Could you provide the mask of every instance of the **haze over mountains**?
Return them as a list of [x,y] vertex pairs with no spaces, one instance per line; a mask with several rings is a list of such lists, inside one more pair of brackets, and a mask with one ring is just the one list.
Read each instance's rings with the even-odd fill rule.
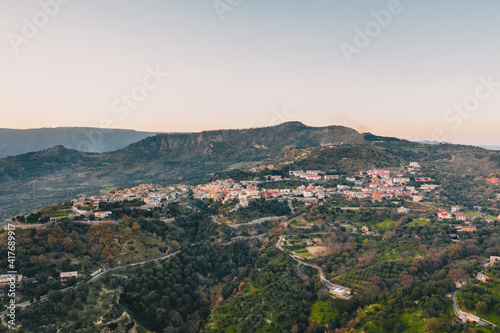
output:
[[57,127],[59,128],[21,129],[0,129],[0,157],[13,156],[26,153],[39,151],[53,147],[57,145],[62,145],[69,149],[73,149],[85,152],[107,152],[120,149],[132,143],[156,134],[151,132],[143,132],[131,130],[90,128],[82,127]]
[[[118,186],[130,186],[142,183],[176,184],[183,183],[194,184],[207,180],[216,172],[233,168],[244,168],[251,162],[274,161],[284,157],[288,152],[298,149],[323,146],[340,159],[347,157],[353,168],[369,165],[375,166],[384,160],[414,160],[438,164],[444,172],[480,174],[496,171],[500,159],[497,152],[491,152],[476,147],[452,145],[429,145],[392,138],[376,136],[369,133],[360,133],[344,126],[309,127],[299,122],[291,122],[272,127],[237,130],[221,130],[196,133],[178,133],[160,134],[145,138],[116,151],[103,153],[88,153],[66,148],[60,145],[41,151],[0,159],[0,219],[23,213],[28,213],[42,206],[86,194],[92,194]],[[121,135],[131,140],[131,136],[118,132],[109,136],[115,140]],[[116,141],[109,143],[103,142],[103,148],[117,145]]]

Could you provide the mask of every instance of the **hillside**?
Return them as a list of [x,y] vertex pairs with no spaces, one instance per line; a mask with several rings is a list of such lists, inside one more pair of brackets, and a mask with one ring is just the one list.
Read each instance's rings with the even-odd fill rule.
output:
[[185,134],[161,134],[147,138],[115,152],[98,154],[86,153],[57,146],[43,151],[0,159],[0,203],[3,208],[0,218],[4,219],[14,214],[29,212],[51,202],[115,186],[130,185],[148,182],[166,183],[195,182],[208,178],[213,173],[227,168],[236,163],[251,161],[272,160],[283,155],[287,149],[311,147],[327,143],[340,144],[348,142],[363,143],[363,136],[354,130],[345,127],[335,126],[316,128],[306,126],[300,123],[288,123],[273,127],[239,130],[224,130]]
[[107,152],[116,150],[155,134],[150,132],[140,132],[132,130],[114,129],[86,128],[84,127],[57,127],[59,128],[21,129],[0,129],[0,158],[8,156],[13,156],[26,153],[39,151],[53,147],[57,145],[61,145],[67,148],[88,152]]
[[272,127],[236,130],[223,130],[184,134],[161,134],[147,138],[116,151],[102,154],[81,152],[60,146],[38,152],[0,159],[0,204],[3,208],[0,217],[4,219],[20,213],[28,213],[45,205],[61,200],[120,186],[131,186],[143,183],[175,184],[182,183],[192,184],[208,179],[216,172],[236,167],[240,168],[261,161],[276,161],[293,151],[310,148],[320,153],[305,161],[294,161],[299,167],[329,163],[345,170],[362,170],[369,167],[377,167],[403,160],[415,160],[454,175],[486,176],[499,170],[500,153],[475,147],[454,145],[428,145],[392,138],[376,136],[369,133],[361,134],[352,129],[340,126],[310,127],[298,122],[291,122]]

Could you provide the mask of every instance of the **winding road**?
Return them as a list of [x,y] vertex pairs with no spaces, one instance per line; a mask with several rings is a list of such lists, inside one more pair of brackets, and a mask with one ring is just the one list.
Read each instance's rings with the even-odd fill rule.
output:
[[[314,268],[318,270],[319,275],[320,279],[325,287],[330,290],[336,288],[341,288],[350,291],[350,289],[340,285],[334,284],[326,278],[322,269],[322,268],[314,264],[308,263],[303,261],[299,259],[300,257],[290,254],[288,255],[291,257],[300,264]],[[276,245],[277,248],[285,252],[281,245],[281,243],[284,237],[284,235],[280,235],[280,236]]]
[[179,250],[175,252],[158,258],[150,259],[135,263],[119,266],[103,271],[100,273],[96,275],[87,282],[87,283],[91,283],[97,279],[101,276],[106,273],[124,268],[128,266],[132,266],[141,265],[152,261],[156,261],[166,259],[175,255],[181,252],[180,250]]
[[275,221],[284,220],[288,217],[286,216],[279,216],[265,217],[253,220],[247,223],[235,224],[231,224],[223,223],[217,220],[216,216],[211,216],[213,222],[214,222],[220,225],[225,225],[232,228],[238,228],[244,226],[254,225],[263,223],[267,221]]
[[254,238],[262,239],[266,237],[268,233],[264,233],[262,234],[250,236],[239,236],[232,238],[229,242],[225,243],[219,243],[219,245],[229,245],[239,240],[250,239],[256,239]]
[[474,315],[467,313],[463,312],[460,310],[456,296],[458,292],[459,291],[456,291],[452,294],[453,306],[455,314],[464,322],[467,322],[467,320],[471,322],[475,322],[479,325],[486,326],[486,325],[490,325],[498,328],[498,326],[486,320]]
[[[91,283],[97,279],[104,274],[113,271],[124,268],[128,266],[132,266],[141,265],[149,262],[161,260],[169,258],[181,252],[181,249],[175,252],[162,257],[150,259],[135,263],[115,267],[102,272],[98,274],[86,282],[86,283]],[[16,304],[16,309],[24,308],[33,304],[29,300],[21,303]],[[78,288],[78,283],[77,285],[58,290],[60,292],[65,292],[69,290]],[[43,302],[49,300],[49,295],[43,295],[38,302]],[[0,312],[0,317],[2,321],[7,313],[7,311]],[[84,284],[85,282],[79,282]]]
[[457,316],[464,322],[471,321],[471,322],[475,322],[481,325],[481,324],[485,324],[480,318],[474,315],[462,312],[459,307],[458,304],[456,297],[458,291],[455,291],[452,295],[453,305],[454,311]]

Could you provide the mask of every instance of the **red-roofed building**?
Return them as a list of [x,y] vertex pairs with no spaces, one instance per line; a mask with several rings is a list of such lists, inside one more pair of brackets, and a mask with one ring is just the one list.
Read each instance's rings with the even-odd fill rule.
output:
[[438,212],[438,219],[440,220],[447,219],[451,219],[452,217],[451,213],[445,210],[442,210]]
[[497,177],[494,177],[486,179],[486,181],[493,184],[496,184],[500,183],[500,179],[497,178]]
[[485,282],[492,282],[493,280],[493,279],[484,274],[480,272],[478,272],[476,276],[478,280]]
[[477,228],[475,227],[463,227],[459,230],[457,231],[462,232],[476,232],[477,230]]

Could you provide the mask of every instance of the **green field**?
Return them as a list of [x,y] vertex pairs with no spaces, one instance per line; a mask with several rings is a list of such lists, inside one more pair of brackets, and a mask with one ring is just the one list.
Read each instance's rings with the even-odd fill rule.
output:
[[477,212],[469,211],[464,214],[467,215],[469,217],[476,217],[481,216],[481,213]]
[[431,222],[426,220],[422,220],[418,219],[420,220],[414,220],[407,225],[412,226],[424,226],[430,223]]
[[294,219],[291,223],[292,226],[305,226],[312,225],[312,224],[307,222],[303,220],[298,220]]
[[336,319],[341,317],[338,308],[331,309],[328,304],[328,301],[318,301],[312,305],[311,312],[311,320],[322,325],[326,324],[335,320]]
[[60,217],[69,215],[75,212],[71,211],[73,210],[59,210],[50,214],[50,217]]
[[305,258],[313,258],[314,256],[305,248],[301,249],[300,249],[293,251],[293,252],[298,255]]
[[376,224],[375,225],[374,232],[380,232],[378,231],[383,230],[385,231],[394,229],[398,227],[399,225],[399,223],[390,219],[383,219],[385,220]]

